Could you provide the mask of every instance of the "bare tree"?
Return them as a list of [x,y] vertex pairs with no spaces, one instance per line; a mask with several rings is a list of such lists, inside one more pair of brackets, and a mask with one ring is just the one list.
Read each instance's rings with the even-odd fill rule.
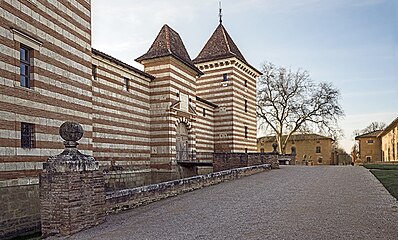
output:
[[275,134],[279,152],[285,153],[287,143],[292,134],[299,132],[316,132],[327,133],[331,136],[337,136],[341,131],[337,123],[338,119],[344,115],[343,111],[338,101],[340,96],[339,90],[333,87],[332,83],[316,83],[310,79],[308,72],[300,69],[296,71],[282,67],[277,67],[270,63],[264,63],[261,70],[263,74],[258,81],[257,108],[257,113],[260,123],[260,127],[264,127],[269,131]]
[[361,130],[355,130],[353,133],[355,137],[360,135],[372,132],[379,130],[383,130],[386,126],[387,125],[383,122],[372,122],[372,123],[368,125],[368,126]]
[[356,142],[351,149],[351,156],[354,163],[359,157],[359,146]]

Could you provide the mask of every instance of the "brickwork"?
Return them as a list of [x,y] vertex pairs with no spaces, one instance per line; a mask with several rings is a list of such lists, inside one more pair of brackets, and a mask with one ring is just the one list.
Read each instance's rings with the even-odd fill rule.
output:
[[[209,102],[202,100],[204,99],[197,98],[196,110],[197,114],[195,126],[196,128],[196,148],[198,153],[206,152],[214,152],[214,129],[215,113],[218,109],[217,105],[208,103]],[[211,161],[211,157],[210,159],[208,155],[207,158],[205,156],[197,160],[201,161]]]
[[206,186],[214,185],[226,181],[231,180],[272,169],[269,164],[263,164],[254,166],[233,169],[186,178],[142,187],[131,189],[126,189],[107,193],[106,200],[106,208],[108,212],[117,212],[119,211],[137,207],[143,205],[180,194],[202,188]]
[[[36,176],[41,172],[42,164],[50,156],[59,153],[63,147],[57,132],[60,125],[67,120],[79,121],[87,133],[81,141],[80,148],[85,154],[92,154],[92,140],[91,45],[91,31],[90,2],[78,0],[46,1],[5,0],[0,2],[1,13],[0,18],[0,57],[1,61],[0,70],[0,180]],[[22,86],[20,82],[20,46],[29,49],[30,79],[30,87]],[[22,148],[21,143],[21,122],[34,124],[34,146],[30,148]]]
[[110,56],[93,49],[93,63],[96,67],[96,75],[93,79],[93,156],[99,161],[103,162],[105,165],[111,163],[127,174],[138,170],[148,169],[150,162],[150,86],[151,77],[140,71],[132,67],[119,64]]
[[0,235],[0,239],[6,239],[18,236],[34,233],[40,231],[40,213],[39,188],[38,184],[28,185],[22,185],[14,184],[16,186],[0,187]]
[[103,175],[99,170],[94,172],[72,172],[50,173],[44,173],[40,179],[41,197],[41,218],[42,226],[41,230],[43,236],[60,235],[66,236],[99,224],[104,221],[105,215],[103,210],[104,200],[104,188]]
[[[165,24],[149,51],[137,60],[144,65],[146,71],[141,71],[91,47],[91,3],[86,0],[60,0],[48,1],[0,0],[0,31],[0,149],[0,187],[13,187],[12,182],[18,182],[19,186],[37,184],[37,180],[48,157],[58,154],[63,149],[57,128],[65,121],[79,122],[86,133],[78,145],[82,153],[95,157],[101,170],[105,173],[104,186],[107,190],[129,188],[181,178],[211,171],[210,167],[182,167],[177,163],[178,125],[184,125],[188,130],[187,152],[201,152],[210,153],[216,151],[255,152],[256,126],[255,108],[256,80],[259,72],[249,65],[240,53],[237,57],[229,56],[224,58],[193,64],[178,33]],[[52,174],[47,169],[43,176],[43,188],[49,191],[51,181],[65,179],[65,186],[55,184],[51,186],[78,200],[79,191],[69,191],[67,186],[87,191],[84,182],[100,187],[100,176],[96,173],[82,173],[78,177],[67,173]],[[82,222],[94,220],[88,216],[73,211],[68,212],[80,220],[67,227],[49,226],[51,218],[44,217],[44,234],[54,234],[49,229],[58,228],[57,233],[64,234],[89,226]],[[20,80],[21,68],[20,47],[28,49],[30,70],[28,74],[30,79],[30,86],[23,86]],[[0,228],[19,218],[19,229],[30,228],[31,222],[22,215],[4,215]],[[25,122],[32,126],[32,145],[28,147],[22,145],[22,126]],[[45,214],[64,217],[51,207],[72,206],[73,202],[60,202],[49,205],[44,204]],[[211,153],[190,160],[212,162]],[[50,201],[58,201],[58,197],[49,192],[44,192],[43,197]],[[225,72],[228,76],[228,84],[222,83]],[[234,44],[230,42],[235,52],[240,52]],[[89,207],[82,199],[82,206]]]
[[110,191],[123,189],[128,188],[132,188],[140,186],[148,185],[152,183],[152,176],[150,171],[149,169],[145,171],[127,171],[121,170],[107,171],[104,175],[104,183],[105,191]]
[[273,168],[279,168],[279,158],[286,157],[288,156],[270,153],[247,153],[249,154],[243,153],[214,153],[213,162],[213,171],[216,172],[236,168],[265,164],[269,164]]
[[[286,146],[286,154],[290,153],[293,146],[296,150],[296,164],[304,164],[309,163],[313,165],[329,165],[334,164],[332,156],[333,140],[332,138],[327,137],[316,134],[298,134],[291,136]],[[274,150],[272,146],[275,141],[275,136],[269,136],[267,137],[262,137],[257,140],[257,152],[270,152]]]
[[194,61],[195,65],[205,74],[197,80],[197,95],[218,105],[214,115],[214,150],[217,152],[256,152],[256,139],[257,135],[256,116],[256,78],[259,76],[260,72],[247,63],[243,56],[222,24],[220,24],[216,29],[199,54]]
[[41,231],[43,237],[55,235],[60,236],[68,236],[72,234],[99,224],[105,221],[104,200],[105,202],[104,179],[102,171],[99,171],[99,164],[92,156],[84,155],[77,150],[78,141],[83,135],[83,129],[78,123],[70,122],[66,122],[60,126],[59,132],[64,142],[65,148],[63,152],[58,155],[50,157],[44,165],[44,170],[40,177]]

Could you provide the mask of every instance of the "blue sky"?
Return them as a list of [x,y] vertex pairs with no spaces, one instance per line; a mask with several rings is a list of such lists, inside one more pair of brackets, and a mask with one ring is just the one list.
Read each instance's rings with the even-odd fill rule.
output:
[[[345,135],[339,144],[348,151],[353,144],[352,133],[355,129],[362,129],[375,120],[389,124],[398,114],[398,1],[394,0],[223,0],[222,4],[224,25],[247,60],[257,68],[265,61],[295,69],[300,68],[308,70],[313,80],[331,82],[342,91],[341,103],[346,115],[340,123]],[[92,39],[93,47],[105,52],[125,62],[140,68],[133,60],[147,51],[163,24],[167,23],[180,34],[192,59],[195,58],[218,24],[218,0],[119,0],[115,1],[103,0],[92,0]]]

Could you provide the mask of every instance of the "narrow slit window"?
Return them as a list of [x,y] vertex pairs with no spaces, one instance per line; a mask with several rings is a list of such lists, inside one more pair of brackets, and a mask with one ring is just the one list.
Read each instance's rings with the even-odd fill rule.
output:
[[227,73],[224,73],[223,76],[223,81],[228,81],[228,77]]
[[203,108],[203,115],[205,118],[206,114],[206,110],[207,109]]
[[125,80],[125,90],[128,91],[130,90],[130,79],[128,78],[123,79]]
[[92,65],[92,75],[94,80],[97,80],[97,66],[96,65]]
[[249,127],[245,126],[245,138],[249,137],[248,136],[248,128]]
[[245,109],[245,112],[248,112],[248,102],[249,101],[245,100],[245,107],[244,105]]

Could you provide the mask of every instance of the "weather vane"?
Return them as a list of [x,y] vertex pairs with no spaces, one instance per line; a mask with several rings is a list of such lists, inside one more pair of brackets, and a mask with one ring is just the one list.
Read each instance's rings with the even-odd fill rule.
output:
[[222,23],[222,12],[221,1],[219,1],[219,21],[221,25]]

